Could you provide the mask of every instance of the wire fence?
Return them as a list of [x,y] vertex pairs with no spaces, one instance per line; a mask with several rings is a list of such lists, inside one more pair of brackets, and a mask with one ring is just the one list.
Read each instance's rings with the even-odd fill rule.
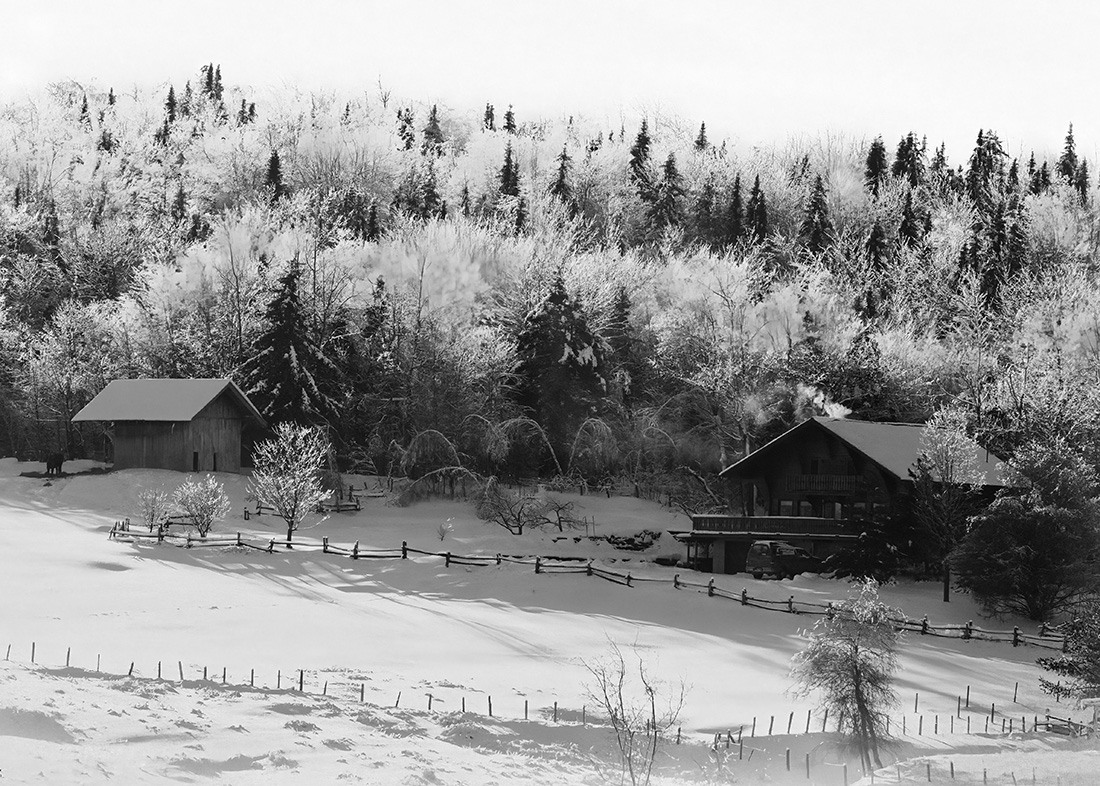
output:
[[[462,555],[447,551],[440,552],[415,549],[403,541],[400,548],[382,549],[361,547],[358,540],[347,546],[331,543],[329,538],[292,540],[270,538],[266,541],[248,539],[238,532],[233,536],[194,537],[191,532],[175,533],[166,524],[146,532],[131,526],[129,520],[116,521],[109,534],[111,539],[164,543],[186,548],[222,548],[233,547],[272,553],[314,551],[354,559],[408,559],[410,554],[443,559],[446,567],[457,565],[478,567],[507,564],[533,566],[536,574],[581,574],[631,588],[640,582],[671,583],[674,589],[694,590],[712,597],[735,601],[747,607],[791,614],[830,616],[844,613],[833,601],[822,603],[796,599],[793,595],[780,599],[751,596],[745,587],[739,592],[720,587],[712,577],[705,584],[682,579],[678,572],[670,581],[667,577],[641,576],[614,570],[598,565],[589,557],[496,554],[492,555]],[[920,619],[902,617],[890,619],[896,629],[934,637],[1007,643],[1016,647],[1025,645],[1065,651],[1066,639],[1054,626],[1042,625],[1036,633],[1025,632],[1018,625],[1009,630],[992,630],[978,627],[971,621],[961,624],[932,624],[926,615]]]

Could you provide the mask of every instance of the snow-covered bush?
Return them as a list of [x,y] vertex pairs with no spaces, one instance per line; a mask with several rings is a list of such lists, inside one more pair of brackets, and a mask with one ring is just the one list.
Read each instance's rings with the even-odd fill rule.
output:
[[171,499],[167,491],[161,488],[143,490],[137,495],[142,522],[152,531],[166,521],[170,512]]
[[328,442],[320,430],[291,423],[277,425],[275,438],[261,443],[253,454],[254,470],[248,492],[262,505],[270,508],[286,522],[288,546],[293,533],[330,493],[322,482],[323,465],[328,453]]
[[201,537],[205,537],[216,521],[223,519],[228,515],[231,503],[224,491],[223,485],[211,474],[206,474],[203,479],[195,481],[190,475],[174,492],[174,502],[189,518]]

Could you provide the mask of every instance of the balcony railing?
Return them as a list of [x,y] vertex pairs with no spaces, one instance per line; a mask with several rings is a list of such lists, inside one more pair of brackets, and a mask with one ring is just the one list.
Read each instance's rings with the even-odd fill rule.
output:
[[785,490],[789,492],[812,493],[854,493],[865,488],[863,475],[789,475],[784,478]]
[[858,521],[810,517],[782,516],[733,516],[709,514],[698,514],[691,517],[694,532],[714,532],[761,535],[853,536],[861,534],[864,524]]

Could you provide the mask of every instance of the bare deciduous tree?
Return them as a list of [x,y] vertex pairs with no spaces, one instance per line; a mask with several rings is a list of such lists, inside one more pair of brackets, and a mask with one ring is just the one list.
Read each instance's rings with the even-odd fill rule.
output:
[[228,515],[230,508],[230,500],[226,495],[222,486],[212,474],[207,474],[202,480],[196,481],[189,476],[174,492],[174,501],[190,519],[200,536],[204,538],[216,522]]
[[328,451],[328,442],[319,430],[288,423],[277,425],[275,438],[261,443],[253,455],[255,467],[249,489],[251,495],[262,505],[270,507],[286,522],[288,548],[295,530],[299,529],[306,518],[330,492],[322,484],[322,472]]
[[684,702],[686,687],[681,683],[666,691],[666,686],[653,679],[644,661],[635,649],[636,669],[629,666],[621,649],[611,641],[608,653],[597,661],[583,663],[591,678],[585,686],[586,695],[605,713],[610,724],[619,758],[621,784],[629,782],[633,786],[646,786],[650,783],[657,757],[668,731],[676,725]]

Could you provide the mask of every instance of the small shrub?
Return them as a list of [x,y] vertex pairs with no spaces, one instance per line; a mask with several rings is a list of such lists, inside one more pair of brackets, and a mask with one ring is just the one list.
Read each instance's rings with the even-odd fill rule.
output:
[[215,522],[226,517],[230,509],[230,500],[226,495],[222,486],[213,475],[207,474],[202,480],[194,481],[191,476],[174,491],[174,502],[189,518],[201,537],[205,537],[212,528]]
[[171,503],[170,494],[163,488],[142,490],[138,495],[138,500],[141,520],[151,531],[162,525],[169,518]]

